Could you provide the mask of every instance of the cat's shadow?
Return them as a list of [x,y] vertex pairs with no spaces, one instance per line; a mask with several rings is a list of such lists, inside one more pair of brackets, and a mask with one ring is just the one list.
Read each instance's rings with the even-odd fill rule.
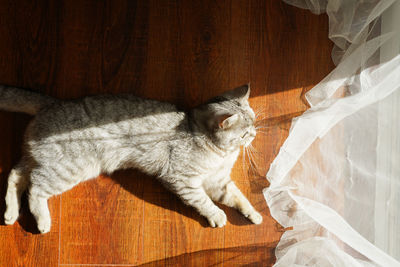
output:
[[[192,207],[187,206],[174,194],[168,191],[156,178],[148,176],[135,170],[131,170],[127,171],[119,171],[111,175],[111,178],[119,184],[125,190],[136,196],[138,198],[143,200],[147,204],[154,205],[173,212],[197,222],[203,227],[210,227],[206,219],[195,211]],[[24,193],[21,200],[21,206],[20,215],[17,222],[23,230],[32,234],[40,234],[36,226],[36,222],[32,214],[30,213],[26,193]],[[234,225],[247,225],[252,224],[244,216],[234,209],[217,203],[216,204],[226,212],[228,221]],[[0,203],[0,210],[2,216],[5,211],[5,202],[3,197]],[[7,183],[3,183],[0,195],[5,196]],[[178,216],[174,216],[173,219],[179,220]],[[2,225],[5,226],[4,219],[2,219]],[[95,178],[99,180],[103,178]]]
[[[155,178],[144,174],[135,170],[131,170],[127,171],[119,171],[113,174],[112,178],[125,189],[137,197],[145,201],[145,203],[157,206],[179,214],[198,222],[203,227],[210,227],[206,218],[202,216],[192,207],[185,205],[176,195],[169,191]],[[244,216],[234,209],[220,204],[216,203],[220,208],[224,210],[227,215],[227,218],[230,223],[234,225],[247,225],[252,223],[244,217]]]

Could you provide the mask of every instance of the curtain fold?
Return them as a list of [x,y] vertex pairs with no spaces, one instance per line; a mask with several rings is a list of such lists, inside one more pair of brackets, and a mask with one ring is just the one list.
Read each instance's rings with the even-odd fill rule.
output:
[[293,120],[289,135],[267,173],[270,186],[263,191],[272,216],[282,225],[291,229],[285,232],[276,248],[277,266],[400,266],[400,175],[400,22],[396,22],[400,16],[400,1],[388,0],[283,0],[288,3],[310,10],[315,13],[328,13],[330,26],[329,36],[335,43],[332,56],[337,67],[323,80],[305,95],[311,109]]

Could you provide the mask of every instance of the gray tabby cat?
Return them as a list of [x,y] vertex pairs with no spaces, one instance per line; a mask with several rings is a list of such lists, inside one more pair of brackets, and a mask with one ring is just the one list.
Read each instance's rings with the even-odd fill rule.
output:
[[70,189],[81,182],[97,176],[101,173],[111,173],[118,169],[136,168],[150,175],[157,176],[164,185],[179,196],[185,204],[192,206],[202,215],[206,217],[212,227],[223,227],[226,223],[226,214],[212,202],[217,201],[229,206],[236,208],[254,223],[259,225],[262,221],[262,216],[256,211],[230,178],[230,172],[238,156],[241,146],[248,146],[257,134],[254,126],[255,115],[248,103],[250,88],[246,85],[227,92],[188,112],[181,111],[171,104],[125,95],[92,96],[70,101],[59,100],[36,93],[15,88],[0,86],[0,109],[17,112],[24,112],[35,116],[28,126],[25,136],[23,156],[21,160],[12,170],[9,176],[6,197],[6,211],[4,217],[6,224],[12,224],[18,219],[21,194],[28,189],[29,207],[36,220],[39,231],[44,234],[50,231],[51,219],[47,203],[48,198]]

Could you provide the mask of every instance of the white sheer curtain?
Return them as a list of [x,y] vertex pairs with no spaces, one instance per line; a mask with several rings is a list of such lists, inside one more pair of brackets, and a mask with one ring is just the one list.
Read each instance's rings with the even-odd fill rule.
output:
[[400,266],[400,77],[400,1],[390,0],[284,0],[289,3],[319,13],[327,12],[330,26],[329,36],[336,45],[331,54],[337,68],[315,87],[307,93],[306,97],[311,107],[301,116],[294,119],[289,135],[272,164],[267,175],[271,186],[263,191],[272,215],[283,227],[291,227],[282,237],[276,249],[277,266]]

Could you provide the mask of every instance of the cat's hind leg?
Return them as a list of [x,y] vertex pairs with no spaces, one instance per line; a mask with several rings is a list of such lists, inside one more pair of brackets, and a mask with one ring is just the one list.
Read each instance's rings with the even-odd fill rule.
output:
[[7,191],[5,199],[6,205],[6,210],[4,216],[4,220],[5,224],[10,225],[14,224],[18,217],[20,208],[22,194],[26,189],[29,183],[28,179],[28,175],[26,172],[27,165],[25,165],[24,161],[22,161],[12,169],[8,178],[8,184]]
[[30,210],[34,217],[37,223],[37,227],[39,231],[43,234],[49,232],[51,227],[51,218],[47,203],[48,197],[45,197],[42,191],[38,186],[32,185],[32,186],[29,191],[29,197],[28,195],[29,202],[29,206]]
[[48,199],[53,196],[60,194],[72,188],[81,181],[86,180],[92,177],[96,177],[99,173],[99,167],[96,165],[85,164],[85,168],[80,168],[72,161],[53,162],[47,163],[47,167],[43,164],[37,167],[31,171],[31,176],[30,180],[31,182],[28,197],[30,210],[36,221],[38,230],[42,233],[46,233],[50,231],[51,225],[51,218],[48,206]]

